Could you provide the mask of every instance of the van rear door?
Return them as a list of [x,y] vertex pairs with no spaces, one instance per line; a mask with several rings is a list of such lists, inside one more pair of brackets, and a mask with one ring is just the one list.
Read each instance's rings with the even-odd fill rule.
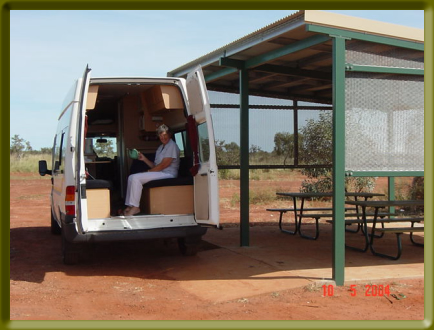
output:
[[205,81],[201,67],[199,66],[187,75],[186,84],[189,104],[188,115],[193,116],[197,135],[197,146],[192,146],[194,151],[196,147],[199,162],[198,171],[194,178],[194,202],[195,218],[198,223],[219,226],[219,204],[218,181],[218,173],[215,150],[214,134],[210,109],[210,105]]
[[87,99],[90,79],[91,75],[90,76],[91,69],[87,66],[83,75],[79,99],[79,110],[77,124],[78,124],[75,150],[76,154],[76,165],[75,174],[77,194],[77,207],[76,214],[77,228],[79,233],[85,233],[88,229],[87,203],[86,194],[86,170],[84,160],[85,122]]

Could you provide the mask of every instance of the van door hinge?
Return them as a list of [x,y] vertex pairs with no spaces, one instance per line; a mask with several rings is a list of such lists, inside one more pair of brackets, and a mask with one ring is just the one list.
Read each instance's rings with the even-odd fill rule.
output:
[[87,198],[86,191],[86,186],[85,184],[81,184],[80,187],[80,191],[81,197],[82,199],[86,199]]
[[75,151],[74,140],[72,136],[70,138],[70,142],[71,148],[70,146],[70,151],[73,152]]

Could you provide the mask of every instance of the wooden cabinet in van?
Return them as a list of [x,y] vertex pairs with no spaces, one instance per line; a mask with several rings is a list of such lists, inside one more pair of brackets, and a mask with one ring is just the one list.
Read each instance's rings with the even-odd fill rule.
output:
[[155,132],[156,128],[163,123],[174,129],[181,124],[184,125],[186,121],[184,112],[185,108],[181,93],[178,87],[167,85],[155,85],[141,94],[141,100],[145,110],[142,118],[143,122],[141,125],[145,131],[150,131]]
[[149,89],[146,93],[146,98],[148,105],[148,107],[151,113],[161,114],[165,111],[170,110],[179,110],[184,108],[182,98],[179,89],[175,86],[161,85],[157,85]]

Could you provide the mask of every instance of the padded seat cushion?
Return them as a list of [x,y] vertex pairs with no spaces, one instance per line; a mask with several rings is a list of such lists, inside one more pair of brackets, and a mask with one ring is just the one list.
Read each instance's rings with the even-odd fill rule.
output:
[[110,189],[112,188],[112,184],[111,181],[96,179],[98,180],[86,180],[86,189]]
[[[180,166],[178,172],[178,176],[179,177],[175,178],[156,180],[151,181],[143,185],[144,188],[152,188],[170,186],[178,186],[193,185],[194,181],[189,170],[191,166],[191,159],[188,157],[181,157],[180,160]],[[143,161],[134,160],[131,169],[131,174],[146,171],[147,166]],[[149,158],[156,155],[149,155],[151,156],[145,155]]]
[[151,181],[142,186],[146,188],[151,188],[169,186],[176,186],[193,185],[193,177],[189,176],[191,177],[182,177],[166,179],[156,180]]

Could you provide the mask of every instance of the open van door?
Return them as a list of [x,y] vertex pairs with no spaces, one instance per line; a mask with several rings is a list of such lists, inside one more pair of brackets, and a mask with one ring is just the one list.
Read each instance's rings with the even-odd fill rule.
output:
[[75,148],[76,152],[76,172],[77,204],[77,228],[79,233],[85,233],[88,229],[87,203],[86,194],[86,170],[84,160],[84,149],[86,118],[86,114],[87,98],[91,73],[90,75],[91,70],[87,65],[81,82],[79,100],[79,109],[77,122],[79,126],[77,130],[78,134],[76,141],[77,144]]
[[[204,77],[201,67],[199,66],[187,75],[186,83],[189,105],[189,113],[190,118],[194,118],[193,124],[195,127],[197,138],[197,142],[192,146],[195,157],[196,172],[194,176],[194,202],[195,218],[197,223],[219,226],[219,203],[218,180],[218,172],[216,159],[214,134],[210,110],[210,105]],[[195,128],[190,126],[190,130]],[[197,160],[199,164],[196,164]],[[191,126],[191,121],[189,120]]]

